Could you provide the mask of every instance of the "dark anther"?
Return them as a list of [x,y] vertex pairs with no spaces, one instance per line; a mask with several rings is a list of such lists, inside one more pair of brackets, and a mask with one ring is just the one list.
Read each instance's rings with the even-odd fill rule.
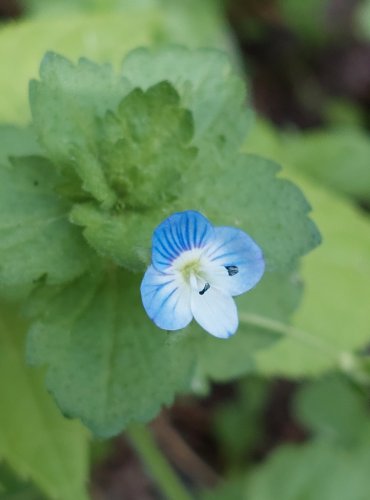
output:
[[232,265],[230,266],[225,266],[226,270],[227,269],[229,276],[233,276],[237,274],[239,271],[237,266]]
[[204,288],[200,291],[199,292],[200,295],[204,295],[205,292],[210,288],[210,284],[209,283],[205,283]]

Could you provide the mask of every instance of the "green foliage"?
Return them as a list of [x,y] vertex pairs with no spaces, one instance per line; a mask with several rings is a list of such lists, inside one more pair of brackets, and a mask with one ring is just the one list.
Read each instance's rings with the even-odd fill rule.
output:
[[[152,51],[137,50],[128,56],[124,64],[122,85],[113,77],[109,68],[98,68],[85,60],[74,66],[60,56],[48,55],[41,66],[41,82],[33,82],[31,89],[31,104],[35,125],[48,154],[54,161],[72,169],[82,181],[81,189],[95,199],[74,208],[70,220],[84,227],[85,237],[100,253],[131,269],[141,269],[146,261],[153,229],[167,214],[192,207],[204,212],[216,223],[245,227],[262,244],[270,270],[293,266],[298,257],[316,245],[319,240],[316,229],[310,220],[304,216],[310,209],[302,195],[292,184],[274,178],[278,167],[261,159],[234,155],[249,125],[241,106],[244,96],[242,85],[230,68],[224,56],[216,51],[192,51],[176,48]],[[204,197],[204,185],[217,171],[218,181],[213,187],[212,196]],[[148,87],[147,78],[150,85],[161,81],[167,73],[172,75],[179,97],[169,83]],[[192,135],[191,115],[180,106],[189,106],[194,120],[194,143],[198,152],[188,145]],[[119,102],[118,111],[109,111],[103,120],[97,117]],[[138,85],[150,90],[134,90],[121,101],[122,96]],[[110,91],[105,90],[97,108],[97,95],[105,85]],[[139,227],[135,210],[141,210],[142,216]],[[219,117],[227,106],[228,112],[221,122]],[[219,205],[220,198],[227,198],[228,205]],[[269,210],[266,199],[275,207]],[[63,143],[57,139],[60,135],[65,138]],[[116,83],[107,86],[107,79]],[[155,204],[155,211],[147,210]],[[192,80],[188,80],[187,74],[193,75]],[[218,92],[222,85],[227,90]],[[233,175],[228,169],[233,164]]]
[[277,449],[262,466],[258,467],[247,476],[244,498],[251,500],[296,500],[300,498],[307,500],[366,500],[370,485],[368,470],[370,430],[369,420],[363,395],[356,393],[348,383],[338,378],[334,378],[316,382],[304,389],[298,396],[298,414],[302,416],[305,422],[315,434],[313,441],[302,445],[285,445]]
[[108,436],[117,433],[131,421],[147,421],[155,416],[161,404],[170,404],[176,392],[182,390],[188,385],[194,361],[182,347],[183,343],[158,330],[147,317],[140,303],[139,278],[115,268],[107,272],[84,277],[68,286],[42,289],[34,297],[27,312],[35,318],[28,341],[28,358],[33,363],[49,365],[46,380],[49,388],[55,395],[60,406],[66,414],[80,417],[97,435]]
[[244,322],[242,318],[250,313],[266,318],[273,318],[287,323],[300,302],[302,287],[296,273],[289,274],[279,273],[266,273],[259,286],[237,300],[239,313],[241,321],[237,334],[229,339],[227,343],[218,341],[196,329],[196,333],[198,337],[195,345],[199,359],[198,375],[209,377],[213,380],[222,381],[233,379],[247,373],[253,373],[256,369],[255,353],[269,347],[279,340],[279,336],[265,328]]
[[326,41],[330,34],[330,0],[306,0],[303,2],[298,2],[295,0],[277,0],[284,19],[289,27],[293,30],[296,35],[307,43],[312,44],[320,44]]
[[162,82],[150,87],[145,93],[140,89],[136,89],[121,101],[116,114],[108,113],[103,126],[106,136],[102,146],[103,154],[102,161],[105,167],[108,182],[123,200],[128,209],[137,210],[152,208],[169,202],[176,198],[178,192],[181,188],[183,174],[194,176],[191,167],[196,151],[189,146],[193,133],[192,115],[186,110],[180,107],[179,96],[169,83]]
[[[193,183],[189,188],[185,206],[199,209],[218,225],[239,226],[248,232],[262,247],[268,270],[273,271],[289,270],[294,268],[297,259],[319,244],[320,236],[316,227],[307,216],[311,208],[301,191],[291,182],[277,177],[280,167],[276,163],[254,155],[241,155],[215,159],[211,154],[203,165],[206,178],[203,183]],[[217,173],[217,182],[213,182],[208,195],[204,195],[204,184]]]
[[357,26],[358,31],[361,36],[367,40],[370,39],[370,0],[363,0],[358,6],[355,18]]
[[[288,164],[289,168],[288,174],[302,189],[306,193],[314,208],[313,216],[323,234],[323,244],[304,260],[302,269],[305,291],[301,306],[293,318],[294,332],[285,327],[286,338],[269,349],[257,353],[256,362],[259,370],[266,374],[276,374],[290,376],[297,376],[317,374],[335,366],[347,370],[355,369],[350,352],[364,346],[368,341],[369,310],[368,305],[368,283],[370,278],[369,255],[370,250],[369,223],[368,218],[362,214],[347,201],[319,187],[298,173],[301,164],[293,165]],[[284,157],[287,149],[280,138],[265,126],[259,126],[247,141],[246,149],[259,153],[262,147],[266,154],[285,162],[290,161]]]
[[130,89],[128,83],[117,77],[109,65],[101,66],[84,59],[79,60],[78,65],[74,66],[69,60],[49,52],[44,58],[40,68],[40,81],[31,80],[30,89],[30,102],[34,126],[40,142],[50,158],[58,165],[62,166],[66,165],[76,169],[83,181],[83,188],[94,196],[99,201],[107,201],[114,195],[110,192],[100,168],[94,163],[99,137],[99,127],[98,118],[110,109],[115,109],[121,99]]
[[214,420],[214,428],[222,451],[223,457],[229,469],[233,471],[238,470],[241,466],[244,469],[254,447],[258,445],[263,435],[263,413],[265,409],[266,401],[269,391],[269,387],[266,381],[255,378],[242,379],[236,386],[236,393],[232,401],[224,403],[216,410]]
[[2,77],[0,81],[0,93],[8,97],[0,101],[0,121],[26,124],[29,119],[27,100],[27,86],[30,79],[36,77],[40,60],[47,50],[61,53],[75,61],[83,56],[101,63],[109,61],[117,68],[125,54],[137,47],[156,44],[177,43],[193,47],[212,47],[227,48],[233,54],[220,12],[218,2],[213,0],[190,0],[184,1],[160,0],[84,0],[80,1],[58,0],[49,1],[37,0],[23,0],[27,5],[41,16],[11,24],[2,28],[0,32],[0,56]]
[[[128,16],[139,19],[149,13],[156,14],[152,24],[145,28],[153,37],[154,41],[161,41],[183,44],[193,47],[212,47],[227,48],[232,53],[235,49],[231,45],[225,30],[222,8],[219,0],[177,0],[54,0],[50,2],[46,0],[21,0],[25,7],[27,15],[53,18],[59,16],[75,16],[79,13],[104,15],[105,13],[114,12],[116,16],[123,15],[123,19]],[[145,27],[139,24],[137,28],[144,31]]]
[[68,221],[68,205],[53,195],[52,188],[56,181],[56,177],[49,162],[40,156],[13,158],[12,165],[0,167],[0,275],[1,287],[23,285],[27,286],[42,280],[52,283],[65,282],[83,273],[91,261],[91,254],[78,231]]
[[295,401],[295,412],[299,420],[313,433],[318,437],[329,440],[338,445],[349,447],[370,441],[370,424],[367,401],[360,389],[354,387],[349,381],[338,375],[329,375],[320,380],[306,384],[299,392]]
[[45,500],[45,497],[35,485],[23,480],[16,476],[10,468],[3,463],[0,466],[0,500]]
[[[23,347],[26,325],[13,312],[9,311],[9,306],[2,306],[0,316],[0,375],[2,382],[0,386],[0,458],[6,461],[21,477],[30,479],[50,498],[64,500],[87,500],[85,488],[88,469],[88,437],[86,432],[78,423],[65,420],[60,414],[44,387],[42,372],[27,368],[24,363]],[[14,497],[7,493],[7,500]]]
[[[136,50],[125,59],[122,78],[109,66],[100,66],[83,59],[76,66],[65,58],[49,53],[42,62],[39,81],[33,81],[30,90],[33,126],[38,135],[45,157],[25,157],[14,161],[13,167],[4,167],[4,225],[15,217],[14,229],[5,234],[13,245],[13,239],[30,244],[19,246],[19,253],[7,252],[4,237],[4,285],[38,284],[26,307],[32,322],[28,343],[28,357],[33,364],[46,366],[47,385],[65,414],[79,417],[100,436],[116,434],[131,421],[147,421],[155,416],[162,404],[170,404],[175,394],[212,379],[227,380],[255,368],[253,353],[277,340],[277,335],[262,325],[250,324],[243,319],[250,314],[286,322],[299,302],[301,287],[294,274],[297,260],[320,242],[318,231],[308,216],[309,205],[298,188],[277,176],[279,168],[276,164],[251,155],[240,155],[238,150],[249,128],[249,119],[243,111],[244,87],[222,53],[207,50],[193,51],[174,47],[154,50]],[[142,271],[149,260],[152,233],[156,225],[173,212],[192,208],[202,211],[216,225],[238,226],[250,233],[263,248],[269,272],[260,287],[240,300],[242,325],[238,334],[226,344],[193,327],[180,334],[166,334],[155,327],[142,309],[139,291],[141,275],[134,275],[131,271]],[[25,214],[30,212],[39,214],[36,233]]]
[[162,80],[168,81],[174,86],[181,97],[181,102],[183,106],[191,111],[194,121],[194,144],[198,146],[202,142],[208,142],[208,148],[214,149],[218,155],[228,144],[235,151],[245,138],[248,127],[251,121],[251,110],[247,114],[244,109],[245,93],[245,84],[236,74],[225,54],[214,50],[207,49],[191,51],[181,47],[165,47],[158,50],[139,49],[133,51],[124,59],[122,72],[124,76],[129,79],[133,86],[145,89]]
[[[82,56],[91,58],[100,62],[110,61],[117,67],[121,61],[124,54],[135,47],[153,42],[157,28],[158,12],[149,9],[143,12],[127,12],[124,16],[110,13],[95,15],[69,15],[61,16],[51,19],[40,19],[21,22],[4,27],[0,32],[0,57],[2,68],[2,77],[0,81],[0,93],[8,97],[0,101],[0,120],[4,122],[11,122],[19,124],[27,123],[29,119],[28,94],[27,86],[30,79],[36,77],[40,62],[45,52],[53,50],[59,52],[75,60]],[[16,59],[18,64],[13,64]]]
[[370,168],[369,164],[370,150],[370,141],[368,135],[359,128],[349,127],[340,129],[324,130],[308,133],[302,136],[286,135],[285,140],[285,153],[290,164],[295,165],[307,175],[332,189],[358,199],[370,199]]
[[37,142],[34,132],[29,128],[21,128],[9,125],[0,125],[0,165],[4,165],[9,163],[9,157],[15,156],[32,155],[36,155],[40,154],[40,148]]
[[[82,418],[95,433],[105,436],[117,433],[131,421],[148,420],[155,416],[160,404],[170,404],[175,393],[186,390],[198,383],[197,379],[213,378],[227,380],[250,370],[251,354],[277,338],[262,329],[244,327],[229,344],[209,336],[198,328],[192,327],[190,331],[167,334],[157,329],[147,317],[140,304],[139,289],[140,278],[113,268],[110,272],[85,277],[67,287],[43,288],[34,294],[27,313],[35,319],[28,341],[28,352],[31,363],[48,365],[47,384],[65,413]],[[293,279],[293,289],[287,280],[284,297],[280,307],[282,288],[277,285],[282,282],[280,276],[271,276],[263,287],[271,292],[270,296],[254,290],[249,308],[286,319],[296,304],[297,296]],[[275,288],[280,294],[271,291]]]
[[244,478],[240,478],[238,476],[234,477],[227,478],[227,481],[223,482],[218,488],[213,491],[207,491],[201,496],[201,500],[223,500],[228,499],[239,500],[243,500],[244,482]]
[[368,497],[369,485],[368,464],[370,457],[368,444],[360,446],[349,455],[347,451],[333,447],[327,442],[316,442],[303,447],[295,446],[287,446],[277,452],[256,474],[249,478],[244,497],[250,500],[296,500],[301,497],[307,500],[364,500]]

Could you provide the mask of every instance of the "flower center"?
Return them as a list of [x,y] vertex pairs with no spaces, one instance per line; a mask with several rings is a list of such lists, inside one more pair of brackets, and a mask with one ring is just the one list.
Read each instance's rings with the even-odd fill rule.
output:
[[174,270],[178,272],[183,280],[188,285],[194,290],[198,291],[201,296],[211,287],[206,278],[204,258],[200,249],[194,249],[183,253],[177,258],[173,265]]

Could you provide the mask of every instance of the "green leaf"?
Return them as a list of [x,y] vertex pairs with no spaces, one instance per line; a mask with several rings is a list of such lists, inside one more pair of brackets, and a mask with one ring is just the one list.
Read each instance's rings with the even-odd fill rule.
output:
[[40,60],[47,50],[61,53],[75,61],[82,56],[101,62],[111,61],[117,67],[126,53],[137,47],[161,43],[174,43],[194,47],[217,47],[234,53],[219,3],[212,0],[189,0],[185,2],[161,0],[123,0],[69,1],[37,2],[37,0],[25,0],[31,7],[37,3],[40,11],[45,17],[19,21],[3,27],[0,33],[0,58],[2,66],[2,77],[0,81],[0,93],[8,97],[0,101],[0,121],[20,123],[27,123],[29,116],[27,104],[27,86],[30,79],[36,77]]
[[0,165],[4,165],[8,163],[9,157],[14,156],[37,155],[41,152],[37,142],[35,134],[31,128],[23,128],[10,125],[0,125]]
[[331,445],[325,441],[319,442],[298,446],[289,445],[280,448],[269,458],[267,462],[247,477],[246,486],[243,498],[250,500],[349,500],[367,500],[370,486],[368,467],[370,456],[369,446],[360,445],[349,453],[345,450]]
[[237,476],[236,477],[226,478],[226,480],[223,479],[222,484],[213,490],[209,491],[204,491],[200,498],[202,500],[223,500],[227,499],[238,500],[243,500],[243,495],[245,479]]
[[211,154],[208,163],[204,164],[198,182],[189,183],[189,191],[182,196],[184,207],[197,209],[204,213],[217,225],[224,225],[240,227],[252,236],[262,248],[269,271],[280,271],[294,268],[297,259],[319,244],[320,236],[315,224],[308,217],[310,206],[301,191],[290,181],[277,177],[280,167],[275,162],[251,155],[239,155],[220,159],[222,166],[214,162]]
[[369,164],[370,150],[370,141],[368,135],[360,129],[354,128],[344,128],[321,131],[311,132],[300,135],[286,135],[284,143],[284,153],[289,164],[294,165],[301,171],[323,184],[341,193],[360,199],[370,200],[370,168]]
[[[0,30],[0,59],[2,63],[2,77],[0,81],[0,93],[8,97],[0,101],[0,121],[26,124],[29,120],[27,87],[30,79],[37,76],[40,61],[46,51],[53,51],[62,53],[75,61],[82,56],[102,62],[110,61],[117,67],[122,60],[124,54],[135,47],[151,43],[154,39],[157,31],[159,12],[154,9],[128,11],[124,14],[111,13],[94,15],[71,15],[59,16],[52,19],[40,19],[9,24]],[[60,125],[54,122],[54,126]]]
[[69,421],[63,418],[44,388],[41,372],[26,367],[23,358],[23,347],[26,325],[13,313],[2,306],[0,328],[0,376],[3,382],[0,386],[0,458],[4,459],[22,478],[29,478],[50,498],[64,500],[84,500],[88,498],[85,488],[88,471],[88,437],[86,432],[78,423]]
[[[33,82],[31,89],[31,102],[36,129],[51,158],[66,169],[72,169],[82,179],[82,190],[90,195],[89,205],[73,209],[71,220],[85,228],[84,233],[90,244],[102,254],[131,269],[140,269],[143,255],[148,253],[153,226],[147,223],[159,218],[147,210],[153,207],[164,218],[175,211],[194,208],[203,212],[217,225],[239,226],[251,234],[263,248],[269,270],[289,269],[295,266],[296,260],[319,243],[319,233],[307,215],[310,208],[300,191],[290,183],[276,177],[279,166],[260,158],[235,154],[247,129],[247,116],[242,105],[244,95],[241,82],[233,73],[225,56],[216,51],[197,51],[171,47],[155,51],[135,50],[127,57],[124,67],[125,80],[113,77],[111,69],[82,60],[77,67],[57,55],[47,55],[41,67],[41,82]],[[122,99],[118,110],[98,119],[106,111],[114,107],[128,90],[138,85],[145,86],[145,92],[137,89]],[[142,222],[136,239],[137,226],[130,225],[133,210],[141,210]],[[178,95],[169,83],[163,82],[150,87],[143,81],[157,82],[167,78],[174,82]],[[189,106],[194,120],[194,140],[190,143],[193,131],[191,115],[180,106]],[[217,179],[208,194],[210,178]],[[188,143],[197,145],[197,151],[190,147]],[[91,196],[102,206],[92,203]],[[189,82],[189,74],[194,75]]]
[[367,401],[362,392],[357,391],[349,381],[343,377],[330,375],[320,380],[309,383],[298,392],[294,402],[295,413],[298,419],[312,432],[321,438],[340,444],[348,446],[370,440],[370,423],[367,405]]
[[285,20],[288,24],[289,28],[293,30],[295,35],[307,43],[317,45],[322,44],[329,39],[336,24],[330,23],[329,10],[330,0],[307,0],[304,2],[296,2],[296,0],[278,0],[278,4]]
[[355,19],[357,27],[356,33],[366,40],[370,39],[370,0],[365,0],[359,4],[356,11],[355,15]]
[[120,102],[117,113],[108,113],[103,126],[106,135],[102,148],[102,161],[105,167],[108,182],[119,195],[128,209],[145,209],[162,205],[176,198],[182,182],[183,172],[190,170],[196,151],[188,146],[193,134],[193,124],[190,112],[180,107],[180,100],[178,94],[168,82],[162,82],[150,87],[146,92],[136,89]]
[[368,286],[370,278],[370,263],[368,258],[370,250],[370,225],[368,219],[346,201],[312,184],[307,180],[294,176],[312,203],[314,210],[314,217],[323,234],[323,245],[305,259],[301,268],[306,290],[302,303],[292,322],[299,331],[291,332],[287,331],[287,337],[270,349],[258,353],[256,362],[262,373],[290,376],[313,375],[338,366],[346,370],[352,370],[351,352],[367,345],[369,335],[370,312],[368,306]]
[[299,499],[312,500],[365,500],[368,496],[370,481],[368,472],[370,429],[370,425],[367,406],[367,395],[360,392],[346,380],[336,375],[308,384],[299,391],[295,401],[295,410],[297,417],[303,421],[314,435],[312,442],[298,446],[284,445],[276,449],[264,463],[246,476],[244,498],[251,500],[295,500]]
[[208,142],[208,148],[222,149],[228,146],[235,151],[241,144],[251,123],[251,113],[246,112],[244,104],[245,98],[245,85],[232,66],[228,57],[221,52],[209,49],[197,50],[193,51],[180,47],[165,47],[157,49],[138,49],[129,53],[123,63],[122,75],[134,85],[146,89],[160,81],[168,81],[175,87],[181,98],[181,105],[190,110],[194,119],[194,144],[198,145],[202,142]]
[[175,393],[188,386],[194,361],[186,350],[181,350],[182,337],[170,335],[156,328],[146,315],[140,303],[139,279],[133,275],[117,269],[113,269],[106,274],[87,275],[69,286],[41,289],[30,306],[29,313],[36,317],[28,338],[28,358],[33,363],[47,365],[46,383],[58,402],[64,413],[79,417],[99,436],[109,436],[119,432],[131,421],[147,421],[154,417],[162,405],[171,403]]
[[[293,319],[294,330],[287,325],[276,325],[279,334],[284,333],[285,338],[264,351],[257,352],[256,361],[259,370],[264,374],[290,376],[315,375],[339,366],[345,370],[355,369],[351,352],[366,345],[369,338],[368,326],[370,321],[370,314],[368,304],[368,285],[370,277],[370,265],[368,257],[370,250],[370,235],[368,218],[362,214],[346,200],[319,187],[303,176],[298,175],[299,165],[288,164],[289,168],[284,173],[300,186],[313,206],[313,217],[323,235],[323,244],[303,261],[302,269],[305,292],[301,307]],[[245,149],[259,153],[263,153],[284,162],[286,147],[277,133],[265,124],[259,124],[246,142]]]
[[220,448],[222,456],[227,465],[227,469],[233,471],[244,469],[247,461],[251,459],[254,451],[261,443],[265,437],[264,420],[264,416],[266,409],[266,405],[271,393],[271,388],[268,382],[262,379],[250,377],[247,377],[238,381],[233,390],[233,398],[229,401],[224,401],[216,407],[212,418],[214,431],[216,435]]
[[36,487],[32,482],[20,479],[3,461],[0,465],[0,500],[46,500],[45,495],[41,494],[40,489]]
[[45,149],[48,155],[57,165],[64,164],[75,170],[83,182],[82,187],[99,201],[109,206],[114,204],[116,197],[109,185],[99,162],[96,160],[100,135],[98,117],[103,115],[107,110],[116,108],[123,95],[127,93],[130,87],[127,83],[115,76],[110,66],[100,66],[82,58],[76,67],[70,61],[56,54],[48,53],[43,59],[40,70],[40,81],[33,80],[30,85],[30,103],[34,127],[37,133],[41,144]]
[[[139,277],[114,268],[109,273],[85,276],[68,286],[42,288],[34,294],[27,312],[35,319],[31,329],[28,344],[29,359],[33,364],[47,365],[47,385],[65,414],[80,417],[97,435],[108,436],[119,432],[132,421],[147,421],[154,417],[163,404],[170,404],[175,394],[196,385],[202,379],[227,380],[250,370],[251,353],[275,340],[276,336],[257,328],[242,328],[230,343],[216,339],[196,327],[179,333],[167,333],[157,328],[146,315],[140,303]],[[297,284],[294,279],[278,276],[268,278],[260,292],[252,293],[249,307],[253,310],[265,311],[276,317],[286,317],[297,304]]]
[[83,232],[86,239],[93,248],[101,255],[110,259],[132,271],[143,271],[146,265],[150,264],[150,238],[154,228],[163,221],[167,215],[164,209],[152,209],[146,212],[127,212],[123,214],[100,211],[99,207],[92,203],[76,204],[71,213],[70,218],[73,223],[84,227]]
[[68,281],[83,273],[91,263],[91,253],[76,228],[71,225],[68,220],[69,206],[58,198],[53,191],[56,178],[49,162],[43,158],[34,156],[14,159],[11,166],[0,166],[0,281],[3,288],[22,285],[28,286],[41,279],[51,283],[59,283]]

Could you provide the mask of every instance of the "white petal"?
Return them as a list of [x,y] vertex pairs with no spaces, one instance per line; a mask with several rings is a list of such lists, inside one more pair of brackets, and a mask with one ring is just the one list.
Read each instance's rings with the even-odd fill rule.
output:
[[261,248],[256,243],[252,238],[240,229],[225,227],[217,227],[214,231],[215,236],[213,241],[207,245],[206,254],[210,260],[212,265],[221,267],[236,266],[238,272],[228,277],[222,285],[222,289],[233,296],[239,295],[251,289],[260,281],[265,269],[265,264]]
[[150,266],[144,276],[141,286],[141,294],[144,307],[148,315],[157,326],[166,330],[177,330],[186,327],[192,319],[192,315],[190,307],[190,290],[185,284],[181,284],[174,274],[161,273],[152,266]]
[[191,310],[195,320],[199,323],[201,327],[214,336],[220,338],[227,338],[234,334],[238,327],[238,318],[236,305],[232,297],[220,290],[211,286],[203,295],[196,291],[192,291],[191,296]]

